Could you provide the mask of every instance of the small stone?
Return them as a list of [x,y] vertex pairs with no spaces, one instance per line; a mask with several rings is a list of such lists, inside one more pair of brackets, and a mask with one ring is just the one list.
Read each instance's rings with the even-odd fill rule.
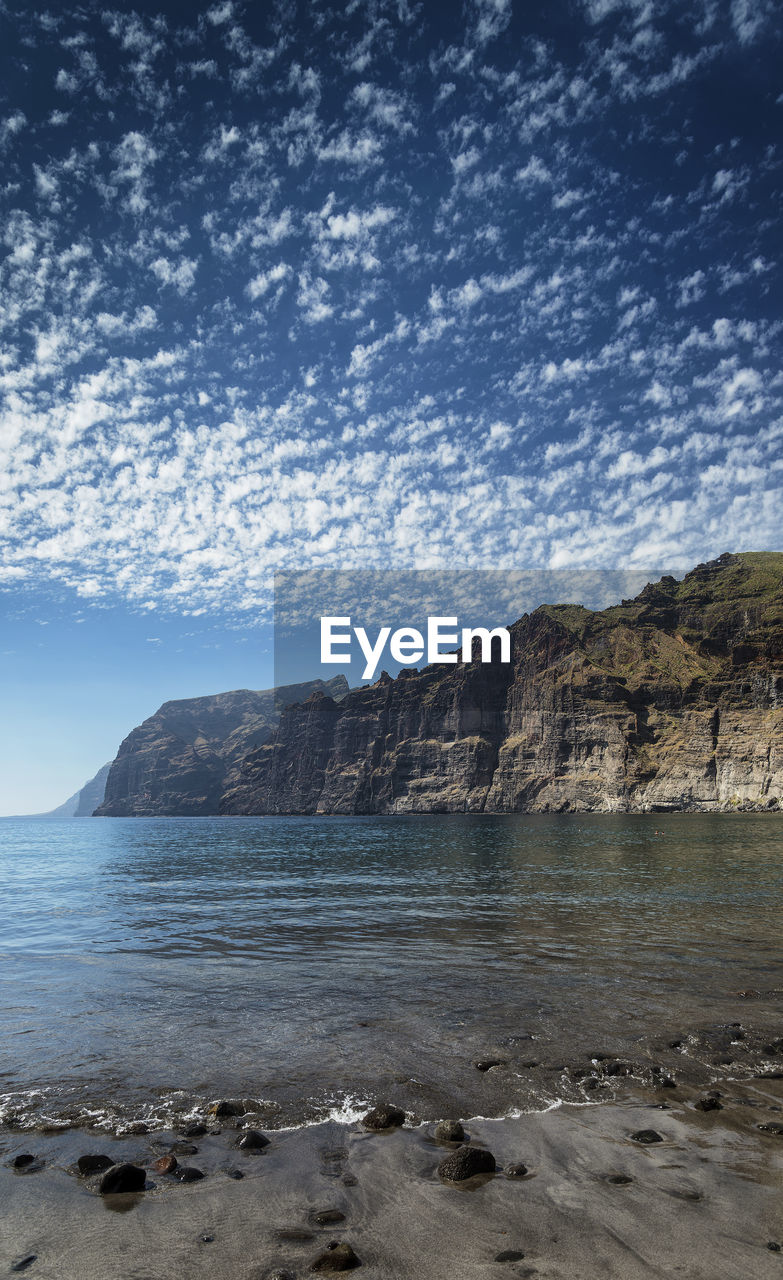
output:
[[284,1269],[275,1269],[275,1270],[266,1274],[263,1280],[295,1280],[294,1273]]
[[321,1226],[338,1223],[344,1221],[346,1216],[344,1213],[336,1209],[325,1209],[327,1210],[317,1211],[312,1216],[312,1221]]
[[200,1236],[200,1243],[212,1243],[215,1239],[214,1235],[209,1234],[205,1234]]
[[695,1108],[703,1112],[717,1111],[723,1109],[722,1105],[716,1097],[708,1096],[700,1098],[695,1104]]
[[461,1181],[481,1173],[494,1172],[496,1167],[495,1159],[491,1152],[482,1148],[463,1146],[446,1157],[440,1164],[437,1171],[440,1177],[452,1181]]
[[528,1172],[527,1166],[523,1163],[519,1162],[515,1162],[506,1166],[505,1169],[506,1176],[513,1178],[520,1178],[525,1176]]
[[154,1172],[164,1175],[173,1173],[178,1167],[176,1156],[169,1154],[160,1157],[153,1162],[151,1167]]
[[630,1135],[632,1140],[642,1144],[649,1145],[664,1141],[661,1135],[651,1129],[642,1129]]
[[435,1136],[439,1141],[460,1142],[464,1141],[465,1137],[465,1133],[463,1125],[459,1121],[451,1120],[442,1120],[437,1126],[435,1130]]
[[755,1078],[761,1080],[778,1080],[783,1079],[783,1070],[779,1070],[768,1070],[760,1072],[755,1075]]
[[624,1174],[612,1174],[607,1176],[607,1182],[613,1185],[627,1185],[632,1183],[633,1181],[632,1177]]
[[203,1179],[205,1175],[200,1169],[192,1166],[180,1166],[176,1172],[176,1176],[180,1182],[188,1183]]
[[128,1135],[135,1136],[143,1136],[149,1134],[150,1130],[148,1125],[140,1120],[136,1122],[133,1122],[126,1127],[123,1132]]
[[779,1136],[783,1136],[783,1124],[775,1122],[766,1122],[758,1125],[757,1128],[762,1131],[772,1133]]
[[12,1273],[19,1273],[24,1271],[32,1265],[37,1259],[37,1255],[33,1254],[28,1254],[19,1259],[12,1264],[10,1269]]
[[274,1232],[275,1237],[279,1242],[286,1243],[301,1243],[310,1242],[316,1239],[315,1234],[311,1231],[301,1228],[296,1227],[292,1228],[280,1228]]
[[105,1195],[140,1191],[144,1189],[146,1178],[145,1170],[131,1163],[120,1163],[113,1166],[106,1172],[101,1180],[99,1188],[100,1194]]
[[525,1256],[524,1252],[517,1250],[504,1250],[495,1255],[494,1262],[514,1262],[523,1260]]
[[229,1100],[222,1100],[213,1105],[210,1109],[211,1113],[217,1117],[243,1116],[245,1112],[245,1108],[240,1102]]
[[237,1147],[243,1150],[261,1150],[269,1145],[269,1139],[263,1134],[257,1130],[251,1129],[244,1133],[237,1143]]
[[357,1178],[352,1174],[347,1174],[343,1176],[342,1181],[343,1185],[347,1187],[353,1187],[357,1185]]
[[350,1244],[332,1241],[310,1266],[310,1272],[339,1272],[351,1270],[361,1265],[360,1261]]
[[19,1169],[25,1168],[34,1163],[36,1158],[33,1154],[27,1153],[22,1153],[13,1158],[11,1162],[12,1167]]
[[485,1073],[494,1067],[507,1065],[507,1059],[497,1058],[487,1058],[474,1061],[473,1065],[480,1072]]
[[365,1114],[361,1120],[366,1129],[375,1131],[404,1126],[405,1120],[405,1112],[400,1108],[391,1104],[380,1104]]
[[241,1170],[235,1169],[230,1169],[226,1171],[228,1177],[234,1180],[242,1180],[245,1175]]
[[776,1252],[781,1252],[781,1246],[779,1242],[773,1241],[769,1241],[766,1246],[769,1251]]
[[182,1155],[190,1155],[198,1153],[198,1147],[192,1143],[186,1142],[176,1142],[171,1145],[170,1152]]
[[77,1165],[79,1172],[82,1176],[90,1176],[103,1172],[113,1166],[114,1162],[111,1158],[104,1154],[96,1153],[81,1155],[77,1161]]
[[193,1138],[203,1136],[207,1133],[207,1128],[203,1123],[195,1122],[187,1125],[182,1131],[182,1136],[186,1138]]

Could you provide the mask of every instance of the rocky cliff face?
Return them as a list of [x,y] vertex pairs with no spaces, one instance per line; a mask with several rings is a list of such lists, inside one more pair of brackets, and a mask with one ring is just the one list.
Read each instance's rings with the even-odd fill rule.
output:
[[331,701],[347,693],[348,685],[343,675],[327,683],[318,680],[277,690],[257,691],[243,690],[167,703],[126,737],[109,771],[103,802],[95,808],[95,816],[194,816],[216,814],[226,785],[231,785],[236,766],[254,746],[261,744],[278,722],[280,706],[305,699],[318,690]]
[[477,663],[405,672],[349,694],[339,704],[321,690],[301,704],[288,706],[269,741],[249,753],[224,791],[221,813],[335,813],[610,811],[731,808],[746,805],[776,807],[783,794],[783,553],[727,555],[693,570],[680,582],[668,577],[648,586],[636,599],[596,613],[574,605],[546,606],[513,624],[512,663],[504,667]]

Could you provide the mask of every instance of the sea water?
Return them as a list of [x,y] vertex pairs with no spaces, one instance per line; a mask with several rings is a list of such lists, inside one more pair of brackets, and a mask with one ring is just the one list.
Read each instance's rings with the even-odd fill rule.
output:
[[[783,1031],[783,818],[776,813],[296,818],[0,820],[0,1117],[15,1124],[172,1122],[221,1098],[246,1098],[271,1127],[306,1123],[389,1098],[422,1118],[495,1114],[585,1096],[583,1079],[607,1053],[628,1061],[635,1073],[659,1059],[667,1072],[688,1049],[701,1066],[754,1072],[763,1058],[747,1056],[745,1022],[758,1029],[754,1045]],[[497,1058],[501,1065],[484,1072],[474,1064]],[[589,1101],[617,1082],[603,1079]]]

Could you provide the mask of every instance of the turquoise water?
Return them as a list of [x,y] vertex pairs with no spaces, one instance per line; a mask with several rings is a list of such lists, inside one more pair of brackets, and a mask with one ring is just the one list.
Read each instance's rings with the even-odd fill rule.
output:
[[[497,1114],[510,1106],[542,1105],[576,1086],[564,1068],[600,1051],[650,1058],[678,1035],[750,1018],[764,1035],[781,1034],[783,822],[778,815],[488,816],[323,819],[319,818],[0,820],[0,1107],[6,1116],[147,1118],[191,1110],[220,1096],[261,1099],[271,1124],[298,1123],[354,1101],[393,1095],[423,1116]],[[486,1053],[508,1058],[509,1067],[483,1075],[471,1063]]]

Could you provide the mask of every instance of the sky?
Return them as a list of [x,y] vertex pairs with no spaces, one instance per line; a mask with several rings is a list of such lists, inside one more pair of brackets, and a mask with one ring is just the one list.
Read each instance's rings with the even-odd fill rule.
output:
[[0,1],[0,693],[5,731],[0,749],[0,814],[54,807],[113,755],[122,736],[166,698],[271,684],[272,579],[275,570],[377,568],[689,568],[724,551],[780,549],[783,448],[780,282],[783,85],[780,8],[769,0],[555,0],[537,5],[509,0],[252,3],[24,6]]

